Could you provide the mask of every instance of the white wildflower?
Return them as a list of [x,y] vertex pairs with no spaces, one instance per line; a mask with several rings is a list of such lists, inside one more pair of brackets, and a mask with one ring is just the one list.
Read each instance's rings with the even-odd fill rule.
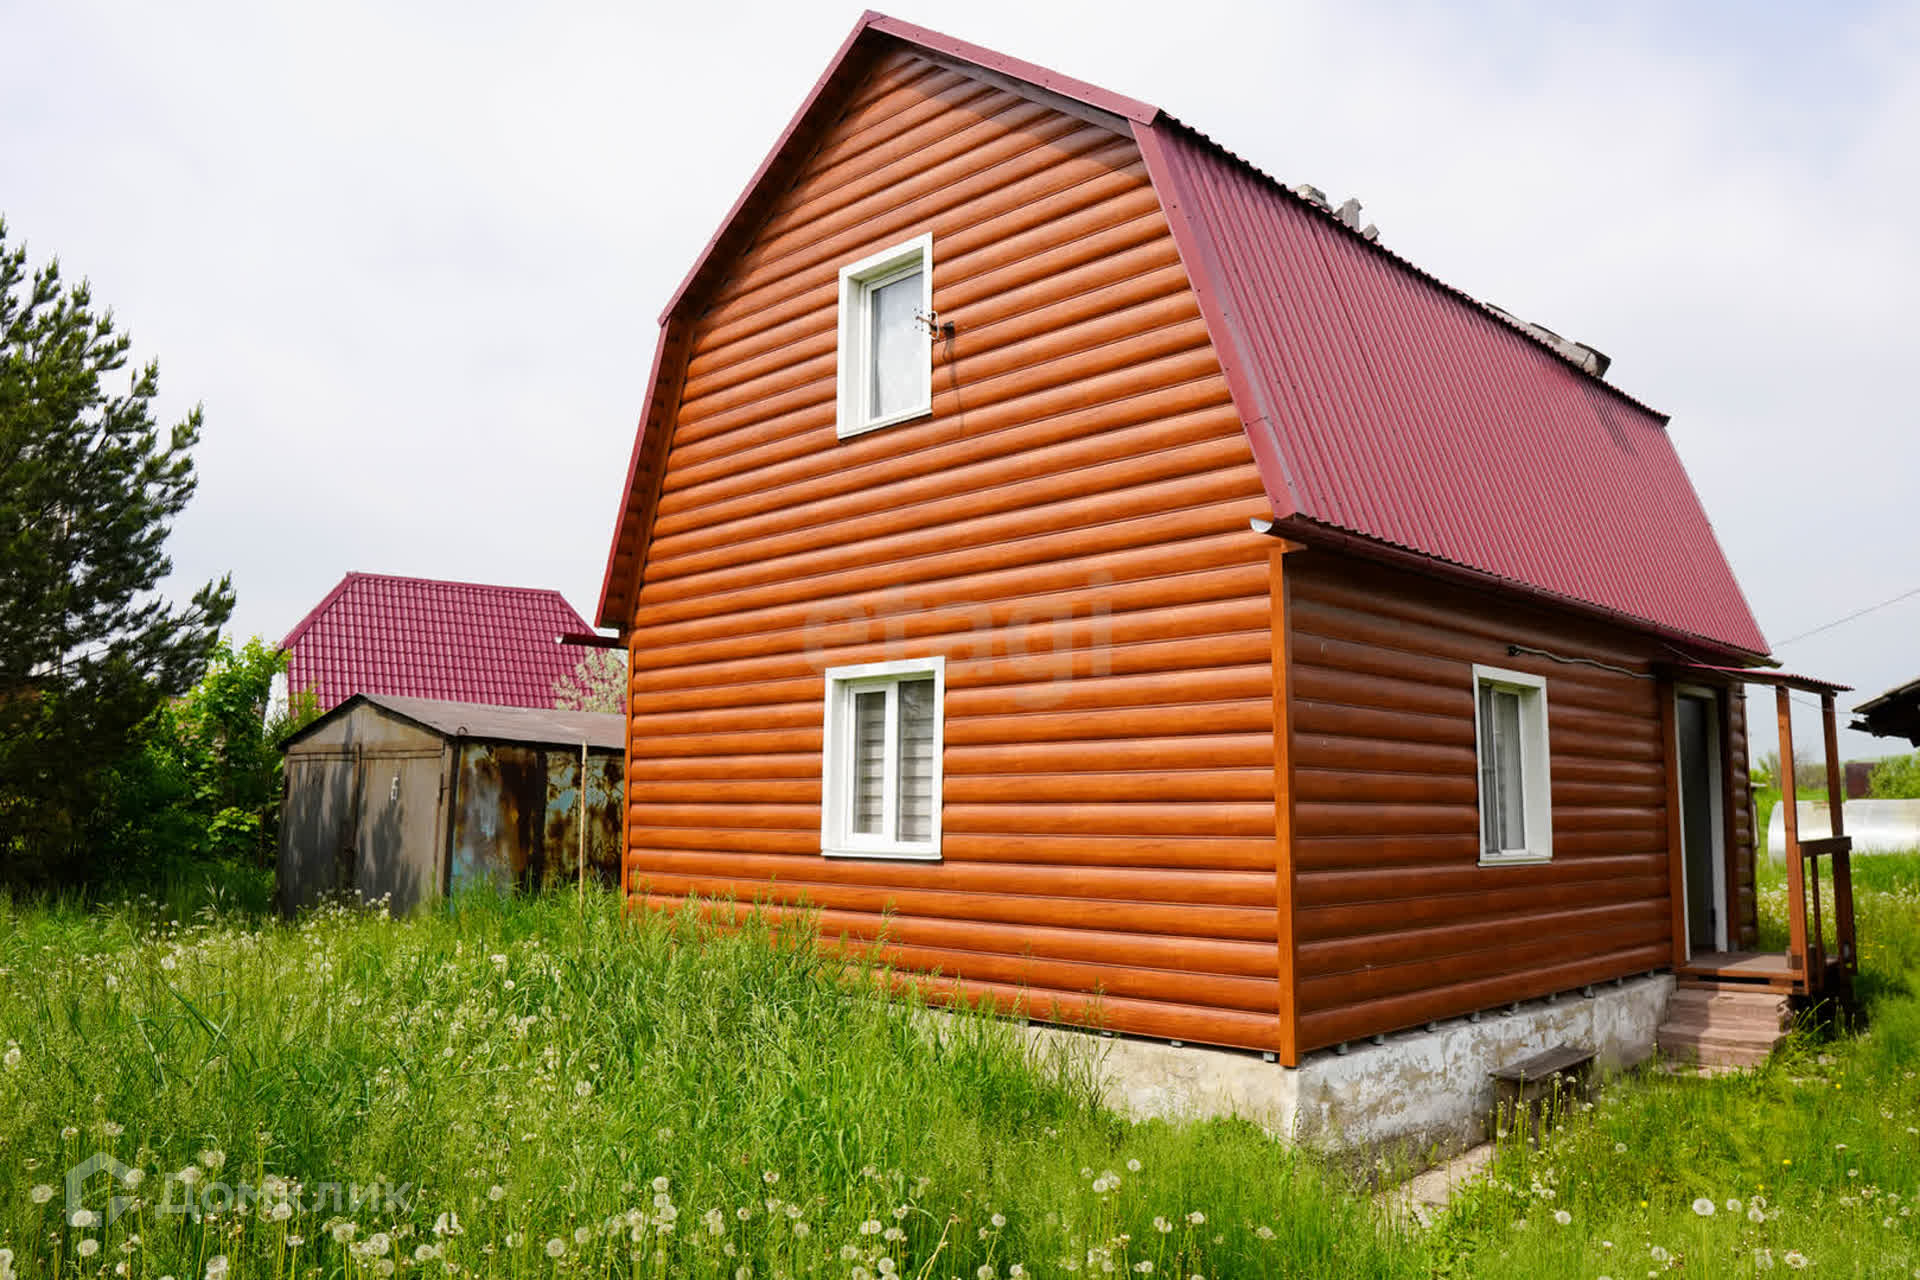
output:
[[76,1251],[81,1258],[91,1257],[99,1251],[100,1244],[97,1239],[87,1237],[78,1241],[76,1245]]
[[1570,1212],[1564,1209],[1559,1209],[1553,1212],[1553,1219],[1558,1225],[1565,1226],[1570,1225],[1572,1220],[1572,1216]]
[[565,1242],[561,1238],[555,1237],[548,1240],[545,1245],[545,1251],[549,1257],[557,1259],[563,1256],[566,1250]]
[[1702,1217],[1713,1216],[1716,1211],[1716,1205],[1712,1199],[1705,1197],[1699,1197],[1692,1202],[1692,1209],[1695,1214]]

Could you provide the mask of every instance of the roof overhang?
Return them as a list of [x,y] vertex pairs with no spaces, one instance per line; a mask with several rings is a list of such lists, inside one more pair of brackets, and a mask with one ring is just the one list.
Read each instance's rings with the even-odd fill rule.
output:
[[1283,519],[1252,521],[1253,530],[1304,547],[1318,547],[1384,563],[1420,574],[1514,598],[1531,600],[1660,639],[1672,646],[1681,660],[1678,665],[1705,671],[1767,675],[1739,665],[1715,666],[1689,660],[1691,656],[1729,658],[1735,663],[1769,661],[1767,654],[1743,649],[1572,596],[1546,590],[1510,578],[1295,516]]
[[1816,678],[1772,669],[1736,667],[1698,663],[1671,663],[1673,671],[1680,674],[1692,673],[1730,679],[1744,683],[1770,686],[1828,697],[1851,691],[1851,687]]
[[1855,730],[1881,737],[1906,739],[1913,746],[1920,747],[1920,678],[1879,694],[1854,708],[1857,719],[1849,726]]

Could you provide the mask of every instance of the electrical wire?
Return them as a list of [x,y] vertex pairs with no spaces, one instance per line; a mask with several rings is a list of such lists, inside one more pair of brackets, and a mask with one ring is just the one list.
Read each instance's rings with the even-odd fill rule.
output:
[[1872,605],[1788,638],[1773,643],[1776,648],[1822,633],[1869,614],[1916,596],[1920,596],[1920,587],[1915,587],[1882,602]]

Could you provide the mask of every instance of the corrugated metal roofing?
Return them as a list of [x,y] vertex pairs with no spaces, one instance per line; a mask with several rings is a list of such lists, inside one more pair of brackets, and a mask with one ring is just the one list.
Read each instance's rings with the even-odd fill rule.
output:
[[1238,361],[1243,420],[1269,440],[1268,489],[1279,515],[1329,526],[1756,654],[1767,648],[1659,416],[1592,377],[1527,335],[1399,262],[1325,213],[1200,137],[1165,119],[1156,124],[1165,200],[1180,209],[1205,247],[1189,268],[1227,335],[1218,344],[1223,362]]
[[591,628],[557,591],[443,581],[354,572],[347,575],[282,641],[290,656],[289,683],[293,689],[314,688],[323,711],[360,692],[520,707],[553,708],[555,682],[575,671],[585,650],[557,645],[556,636]]
[[285,745],[290,745],[332,719],[347,712],[357,702],[368,702],[449,738],[555,746],[587,746],[603,750],[625,750],[625,720],[620,714],[503,706],[380,694],[357,694],[287,738]]
[[1665,419],[1487,308],[1393,254],[1158,109],[971,44],[870,12],[863,16],[670,303],[598,611],[603,625],[623,626],[644,569],[644,542],[674,373],[665,366],[677,316],[694,304],[712,262],[752,228],[758,196],[815,116],[825,117],[862,49],[901,41],[1108,113],[1135,137],[1171,225],[1279,520],[1291,534],[1333,530],[1680,637],[1697,638],[1730,655],[1763,655],[1767,647],[1667,435]]

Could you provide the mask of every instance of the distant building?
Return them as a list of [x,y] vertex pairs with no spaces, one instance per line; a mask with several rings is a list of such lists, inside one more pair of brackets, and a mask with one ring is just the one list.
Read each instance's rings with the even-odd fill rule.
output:
[[620,715],[495,706],[377,694],[357,694],[292,735],[286,742],[286,795],[280,833],[277,895],[289,914],[333,895],[386,901],[395,913],[476,886],[538,888],[581,878],[611,886],[619,880],[624,724]]
[[351,572],[289,632],[281,646],[291,654],[286,685],[275,690],[276,705],[284,705],[285,688],[314,691],[323,712],[360,692],[504,706],[554,708],[556,682],[574,673],[584,650],[555,643],[560,635],[590,632],[589,625],[558,591]]

